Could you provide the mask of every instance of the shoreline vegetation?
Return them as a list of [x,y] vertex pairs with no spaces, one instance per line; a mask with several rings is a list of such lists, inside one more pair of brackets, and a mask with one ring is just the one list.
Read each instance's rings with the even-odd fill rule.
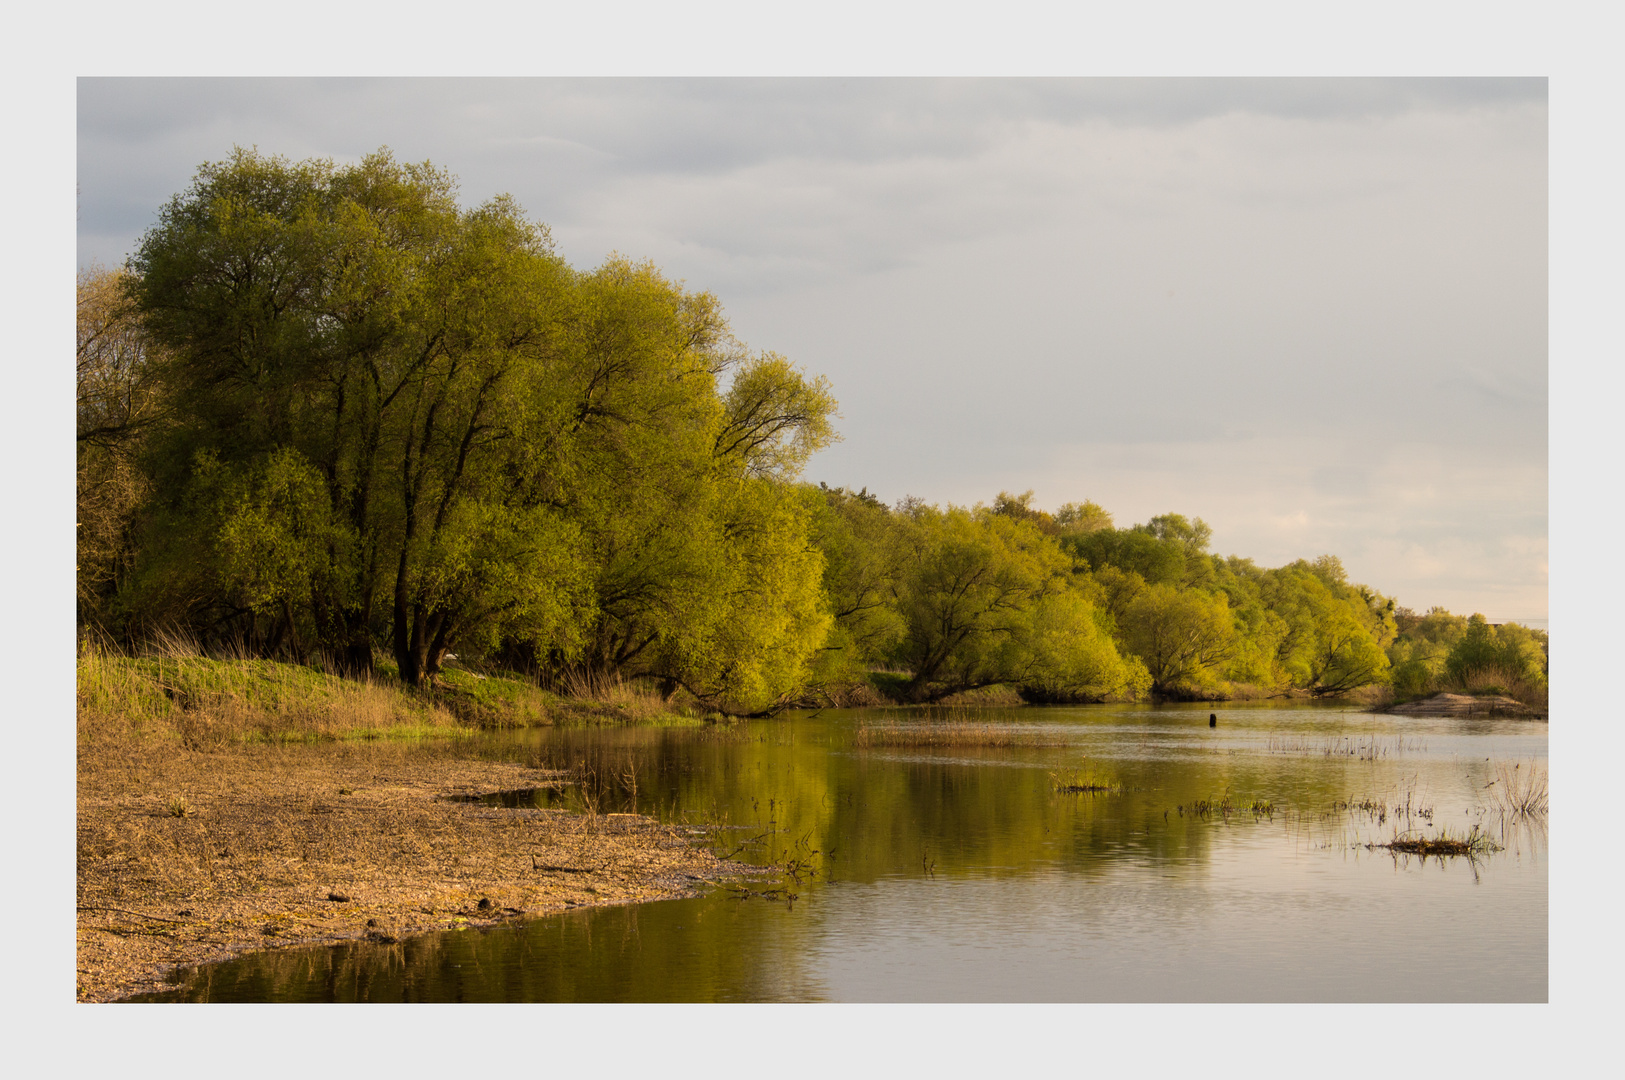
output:
[[839,438],[833,388],[773,351],[752,350],[733,336],[719,300],[618,256],[581,271],[557,254],[548,231],[505,196],[465,209],[450,174],[379,151],[354,164],[288,160],[239,149],[166,203],[125,267],[82,271],[77,285],[78,624],[133,655],[167,634],[195,640],[208,655],[290,663],[370,686],[382,680],[434,690],[435,706],[480,724],[534,697],[526,688],[499,706],[479,683],[498,677],[569,700],[628,686],[703,712],[756,717],[794,706],[1323,698],[1388,704],[1452,693],[1507,696],[1544,711],[1548,665],[1546,633],[1433,608],[1420,614],[1350,577],[1334,554],[1271,568],[1212,552],[1208,523],[1171,512],[1125,527],[1094,501],[1039,508],[1031,491],[958,507],[802,481],[806,461]]
[[932,728],[929,710],[1024,704],[1317,699],[1404,711],[1496,709],[1546,715],[1548,635],[1434,608],[1421,615],[1349,576],[1332,554],[1273,568],[1210,551],[1211,527],[1175,512],[1122,528],[1093,501],[1039,509],[1031,491],[958,507],[803,481],[807,459],[840,438],[829,381],[734,338],[718,299],[619,256],[582,271],[556,253],[549,232],[506,196],[466,209],[449,174],[378,151],[355,164],[289,160],[239,149],[165,204],[125,267],[81,271],[77,285],[77,546],[80,995],[98,1001],[149,983],[161,967],[255,947],[474,924],[506,915],[669,894],[744,868],[718,862],[654,821],[535,812],[499,828],[481,808],[439,798],[558,779],[457,757],[461,733],[568,723],[719,723],[801,707],[912,706],[929,721],[872,728],[868,745],[1000,745],[1025,738],[963,720]]

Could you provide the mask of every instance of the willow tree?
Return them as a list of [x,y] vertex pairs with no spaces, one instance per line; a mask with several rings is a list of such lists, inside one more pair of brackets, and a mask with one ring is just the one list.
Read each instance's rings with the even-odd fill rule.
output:
[[582,529],[589,551],[593,610],[577,651],[556,647],[546,661],[553,676],[592,682],[606,676],[652,676],[670,691],[681,685],[710,704],[736,711],[761,711],[795,691],[828,626],[820,595],[821,559],[808,541],[809,522],[790,485],[809,454],[831,441],[835,403],[823,379],[810,379],[775,353],[751,355],[731,337],[714,296],[688,292],[645,265],[613,260],[581,280],[552,387],[561,451],[560,506]]
[[[177,547],[154,535],[155,573],[205,580],[193,590],[215,625],[234,623],[253,640],[306,637],[346,672],[370,671],[375,609],[387,604],[391,645],[402,679],[416,683],[460,621],[521,613],[531,621],[561,618],[573,601],[569,527],[549,518],[538,474],[536,403],[555,347],[558,299],[570,286],[570,270],[552,253],[547,235],[504,198],[467,211],[458,208],[451,178],[427,165],[400,165],[383,151],[347,168],[323,161],[295,163],[239,149],[229,161],[203,166],[191,188],[168,203],[133,259],[134,295],[147,331],[169,351],[165,366],[179,420],[156,449],[152,467],[176,534],[192,541]],[[513,596],[493,611],[468,603],[469,583],[483,574],[486,586],[505,579]],[[532,564],[530,580],[478,568],[504,546]],[[557,584],[551,595],[537,596],[534,579]]]
[[1282,622],[1276,640],[1276,663],[1286,683],[1321,696],[1336,695],[1389,679],[1390,664],[1384,649],[1397,634],[1390,601],[1363,587],[1350,585],[1338,559],[1325,555],[1313,563],[1303,560],[1263,573],[1260,589],[1262,600]]
[[823,586],[833,624],[818,657],[814,679],[817,690],[863,683],[870,667],[886,663],[906,634],[906,624],[895,603],[906,551],[902,533],[891,511],[865,488],[856,493],[822,484],[802,489],[813,523],[813,541],[824,556]]
[[1152,689],[1159,694],[1168,694],[1212,680],[1236,647],[1236,634],[1225,597],[1163,584],[1152,584],[1138,593],[1118,620],[1127,650],[1141,659],[1151,677]]

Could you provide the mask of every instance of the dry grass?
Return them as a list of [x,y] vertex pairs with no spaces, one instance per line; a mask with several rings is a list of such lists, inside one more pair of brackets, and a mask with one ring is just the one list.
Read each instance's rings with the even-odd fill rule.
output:
[[1269,737],[1266,748],[1269,753],[1296,754],[1330,757],[1351,757],[1364,761],[1371,761],[1428,750],[1426,742],[1418,738],[1363,736],[1321,736],[1286,735]]
[[1060,745],[1066,741],[1061,733],[1018,728],[1010,724],[974,719],[975,711],[962,707],[933,707],[920,710],[920,720],[887,721],[859,726],[853,744],[862,748],[920,747],[925,748],[977,747],[1000,748],[1022,746]]
[[1498,665],[1486,665],[1469,674],[1454,687],[1468,694],[1483,695],[1505,695],[1528,707],[1543,712],[1548,711],[1549,693],[1548,685],[1544,682],[1523,678],[1521,674],[1503,668]]
[[128,657],[88,642],[80,647],[77,665],[77,699],[80,742],[155,737],[170,739],[197,751],[248,739],[331,738],[339,735],[450,732],[459,727],[456,717],[433,701],[398,685],[345,679],[307,667],[261,660],[210,658],[172,646]]
[[674,712],[655,690],[641,682],[612,677],[574,679],[562,698],[519,676],[485,675],[458,669],[444,671],[435,684],[413,690],[385,673],[369,681],[343,678],[315,667],[239,656],[207,656],[183,636],[168,634],[130,655],[88,637],[80,642],[77,669],[80,740],[159,736],[200,751],[246,740],[457,734],[472,729],[549,725],[558,721],[640,723],[672,718]]
[[636,721],[641,721],[669,715],[672,711],[666,699],[645,679],[629,680],[615,674],[586,673],[573,671],[563,676],[557,688],[571,702],[588,707],[584,710],[601,719],[607,713],[609,718]]

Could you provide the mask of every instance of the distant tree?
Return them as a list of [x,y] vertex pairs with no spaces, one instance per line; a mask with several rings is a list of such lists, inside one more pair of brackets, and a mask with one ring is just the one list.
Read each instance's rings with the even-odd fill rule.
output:
[[1465,631],[1451,649],[1445,663],[1446,676],[1459,686],[1466,687],[1483,677],[1496,682],[1505,690],[1514,689],[1509,684],[1545,686],[1547,677],[1547,661],[1543,644],[1534,632],[1518,624],[1490,625],[1482,614],[1475,614],[1467,620]]
[[1075,702],[1100,701],[1115,697],[1137,698],[1151,689],[1152,677],[1141,662],[1132,657],[1122,657],[1101,621],[1098,612],[1078,590],[1064,589],[1040,598],[1006,638],[998,665],[1005,681],[1015,684],[1025,699],[1037,702]]
[[1054,520],[1061,534],[1081,534],[1112,527],[1112,515],[1094,502],[1087,501],[1082,503],[1065,503],[1055,511]]
[[1030,489],[1017,496],[1003,490],[996,496],[990,510],[993,514],[1027,522],[1033,525],[1046,535],[1056,535],[1060,531],[1058,524],[1051,514],[1031,506],[1036,493]]
[[1151,518],[1146,524],[1134,526],[1134,531],[1144,533],[1160,540],[1177,542],[1193,553],[1205,553],[1211,538],[1211,529],[1200,517],[1190,521],[1180,514],[1170,513]]
[[1104,527],[1089,532],[1064,534],[1059,538],[1063,549],[1081,564],[1097,572],[1108,566],[1137,574],[1148,583],[1178,585],[1185,583],[1190,552],[1183,542],[1160,538],[1150,532],[1137,528],[1120,530]]
[[137,518],[151,491],[140,461],[150,431],[164,418],[166,407],[152,344],[142,329],[129,296],[131,278],[126,272],[93,267],[78,274],[76,373],[77,407],[77,594],[80,623],[105,623],[109,604],[133,572],[138,552],[136,538]]
[[809,491],[809,502],[813,509],[813,540],[825,557],[824,590],[834,622],[819,663],[821,683],[861,681],[869,666],[885,662],[901,642],[907,627],[895,604],[905,557],[902,523],[865,488],[857,493],[823,485]]

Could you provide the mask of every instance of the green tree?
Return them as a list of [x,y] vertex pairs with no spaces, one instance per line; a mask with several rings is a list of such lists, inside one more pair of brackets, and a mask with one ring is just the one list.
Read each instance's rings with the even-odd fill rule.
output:
[[1451,649],[1445,661],[1445,673],[1450,680],[1459,686],[1469,688],[1480,682],[1486,682],[1505,691],[1546,686],[1546,655],[1542,643],[1532,631],[1518,624],[1491,625],[1482,614],[1475,614],[1467,620],[1464,632]]
[[1374,596],[1347,585],[1339,562],[1328,555],[1311,564],[1303,560],[1267,573],[1261,590],[1265,603],[1286,625],[1277,642],[1277,663],[1291,685],[1322,695],[1335,695],[1387,679],[1389,664],[1381,646],[1393,624],[1371,603]]
[[1054,520],[1061,534],[1081,534],[1112,527],[1112,515],[1099,505],[1091,501],[1080,503],[1065,503],[1055,511]]
[[651,266],[614,258],[590,273],[573,272],[553,251],[548,235],[506,197],[461,210],[450,177],[428,165],[399,165],[383,150],[354,166],[289,161],[240,150],[228,161],[202,167],[193,186],[166,206],[132,263],[134,296],[148,334],[169,351],[161,373],[174,388],[176,417],[149,457],[159,499],[141,586],[127,591],[131,609],[246,636],[260,648],[309,646],[353,674],[370,670],[374,638],[381,633],[405,682],[432,677],[450,645],[552,670],[657,677],[718,702],[753,708],[782,699],[802,673],[829,617],[820,604],[821,556],[807,545],[809,523],[789,485],[809,455],[835,438],[830,388],[771,352],[752,356],[731,336],[716,298],[671,284]]
[[1153,693],[1166,694],[1210,681],[1235,650],[1236,634],[1225,598],[1163,584],[1146,586],[1127,606],[1119,621],[1126,649],[1141,660],[1150,676]]
[[907,627],[895,604],[905,552],[902,528],[887,507],[864,489],[856,493],[822,484],[804,489],[812,513],[813,541],[825,558],[823,586],[833,622],[817,663],[815,681],[820,687],[861,681],[870,667],[885,662],[901,643]]
[[1007,672],[1001,664],[1001,646],[1023,627],[1029,608],[1044,595],[1063,587],[1067,559],[1032,522],[999,513],[977,513],[953,506],[945,511],[913,501],[902,507],[904,562],[897,589],[897,609],[907,629],[896,658],[913,673],[909,692],[917,701],[1004,681]]
[[[572,521],[580,522],[591,558],[592,610],[579,651],[557,647],[546,658],[551,674],[650,676],[730,711],[758,711],[783,700],[821,643],[811,627],[822,626],[819,555],[808,546],[809,520],[790,484],[808,456],[832,440],[836,404],[824,379],[809,379],[782,357],[767,352],[751,358],[731,337],[713,296],[685,292],[650,267],[613,259],[583,282],[583,295],[555,373],[556,412],[567,419],[558,437],[567,471],[558,496]],[[717,390],[722,375],[732,376],[727,392]]]
[[895,609],[905,627],[893,658],[913,673],[908,692],[916,700],[934,700],[955,692],[1009,682],[1034,700],[1098,700],[1111,696],[1134,696],[1147,684],[1142,668],[1121,658],[1107,631],[1105,618],[1072,582],[1070,562],[1040,520],[1023,511],[1029,497],[1003,497],[991,508],[944,510],[909,499],[898,509],[902,554],[895,586]]
[[1149,583],[1206,589],[1211,587],[1214,577],[1212,562],[1206,551],[1212,530],[1199,518],[1192,522],[1177,514],[1166,514],[1153,518],[1150,522],[1120,530],[1101,523],[1090,529],[1062,528],[1062,545],[1075,560],[1095,571],[1111,566],[1138,574]]
[[1133,699],[1151,690],[1152,677],[1142,662],[1121,656],[1097,609],[1078,591],[1067,587],[1039,598],[1006,638],[998,664],[1004,680],[1015,684],[1025,699],[1037,702],[1083,702],[1122,697]]
[[[539,417],[532,409],[556,343],[555,300],[569,289],[570,272],[552,252],[546,235],[505,198],[462,212],[449,177],[427,165],[399,165],[383,150],[354,166],[288,161],[240,150],[228,161],[202,167],[192,188],[166,205],[131,264],[138,278],[133,291],[148,332],[171,353],[165,367],[181,422],[158,452],[155,471],[173,515],[183,514],[199,462],[209,459],[243,491],[276,459],[282,472],[305,470],[319,477],[323,503],[320,558],[311,557],[300,595],[275,598],[287,621],[305,621],[316,643],[343,671],[370,671],[374,604],[387,604],[392,650],[402,678],[415,684],[433,669],[433,655],[465,612],[451,608],[433,567],[456,524],[481,516],[462,512],[462,503],[494,499],[514,511],[535,509]],[[223,599],[225,617],[273,614],[251,582]]]

